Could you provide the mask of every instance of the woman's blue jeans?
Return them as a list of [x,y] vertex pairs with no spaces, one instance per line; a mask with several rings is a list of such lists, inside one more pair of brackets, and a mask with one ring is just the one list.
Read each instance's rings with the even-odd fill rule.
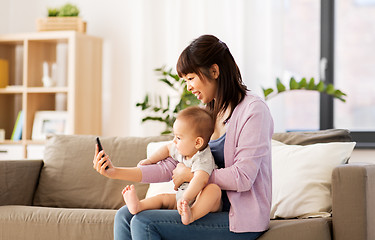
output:
[[126,206],[119,209],[115,217],[114,230],[114,240],[158,240],[162,239],[169,240],[183,240],[200,239],[209,240],[211,239],[216,240],[223,239],[227,240],[236,239],[243,239],[250,240],[258,238],[263,232],[235,233],[229,231],[229,221],[228,212],[211,213],[200,219],[188,225],[183,225],[180,216],[176,210],[147,210],[134,215],[131,214]]

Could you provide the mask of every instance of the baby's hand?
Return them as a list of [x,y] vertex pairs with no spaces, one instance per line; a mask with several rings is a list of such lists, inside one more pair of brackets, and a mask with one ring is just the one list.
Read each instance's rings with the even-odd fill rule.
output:
[[141,160],[138,164],[138,166],[143,165],[149,165],[153,163],[148,159],[143,159],[145,160]]

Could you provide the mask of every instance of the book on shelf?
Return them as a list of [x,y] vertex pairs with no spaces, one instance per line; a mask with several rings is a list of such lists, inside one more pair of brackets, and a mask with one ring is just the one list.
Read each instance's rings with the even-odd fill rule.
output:
[[22,130],[24,118],[22,109],[21,111],[19,111],[15,124],[14,128],[12,133],[11,140],[16,141],[17,141],[21,140],[22,136]]
[[9,79],[9,65],[8,61],[4,59],[0,59],[0,88],[4,88],[8,85]]

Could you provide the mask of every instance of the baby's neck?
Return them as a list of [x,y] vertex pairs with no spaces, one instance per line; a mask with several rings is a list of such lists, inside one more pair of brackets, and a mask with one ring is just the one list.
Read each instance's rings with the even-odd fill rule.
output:
[[189,156],[185,156],[185,159],[188,160],[189,160],[200,151],[198,149],[195,153]]
[[199,150],[196,150],[195,153],[189,156],[184,156],[186,160],[189,160],[200,151],[203,151],[208,145],[207,143],[206,146],[203,148]]

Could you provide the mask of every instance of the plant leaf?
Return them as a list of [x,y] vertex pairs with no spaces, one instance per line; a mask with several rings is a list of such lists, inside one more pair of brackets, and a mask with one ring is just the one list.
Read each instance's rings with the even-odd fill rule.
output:
[[267,96],[273,92],[275,91],[271,88],[264,89],[263,87],[263,93],[265,98],[267,98]]
[[163,135],[167,135],[172,133],[172,131],[170,130],[166,130],[161,133]]
[[339,99],[340,100],[344,102],[346,102],[346,100],[341,96],[347,96],[347,95],[339,90],[335,90],[333,97],[334,95],[334,97]]
[[307,89],[310,90],[315,90],[315,82],[314,78],[311,78],[307,86]]
[[169,73],[169,76],[175,80],[177,82],[181,81],[180,80],[179,76],[177,74],[173,74]]
[[298,89],[299,85],[295,79],[295,78],[292,77],[290,80],[289,84],[290,90]]
[[334,86],[332,84],[328,84],[326,89],[326,93],[330,95],[333,95],[335,91]]
[[323,81],[320,81],[316,86],[316,90],[320,92],[324,92],[325,88],[325,85]]
[[168,79],[164,78],[162,78],[158,80],[167,84],[167,85],[173,88],[174,84],[173,86],[173,82],[172,84]]
[[142,121],[142,122],[151,121],[157,121],[164,122],[164,119],[161,117],[157,117],[147,116],[143,118]]
[[286,88],[283,84],[279,78],[277,78],[276,84],[278,92],[278,93],[282,92],[286,90]]
[[301,89],[306,87],[307,83],[306,78],[302,78],[300,82],[297,84],[299,84],[298,88]]

